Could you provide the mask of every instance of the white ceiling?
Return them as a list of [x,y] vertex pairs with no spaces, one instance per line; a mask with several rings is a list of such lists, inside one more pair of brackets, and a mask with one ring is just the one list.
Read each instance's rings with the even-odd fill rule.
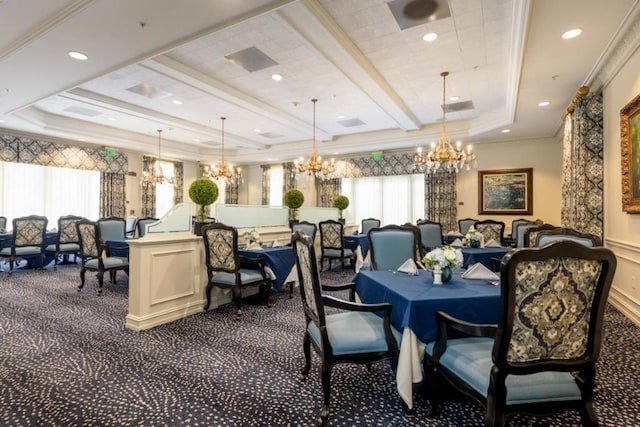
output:
[[[242,164],[289,160],[310,153],[313,119],[311,98],[317,98],[316,131],[319,152],[326,157],[366,151],[408,149],[431,142],[440,134],[442,115],[442,71],[448,70],[447,96],[460,96],[458,102],[471,101],[474,108],[447,114],[447,131],[452,138],[471,143],[553,137],[559,132],[562,113],[582,84],[591,84],[621,30],[638,16],[638,0],[448,0],[437,0],[439,13],[449,8],[451,16],[401,30],[386,0],[194,0],[187,2],[167,0],[105,1],[101,0],[0,0],[0,121],[0,128],[75,140],[147,154],[157,154],[157,129],[162,129],[163,156],[211,163],[220,157],[221,116],[225,116],[225,157]],[[251,73],[224,57],[254,46],[278,64]],[[562,40],[560,34],[578,26],[584,33],[576,39]],[[89,55],[88,61],[78,61],[66,56],[72,49]],[[346,128],[339,121],[359,118],[362,124]],[[428,32],[438,33],[438,39],[430,44],[421,39]],[[151,97],[128,90],[137,86]],[[274,73],[282,74],[283,81],[271,80]],[[550,100],[551,106],[540,108],[537,103]]]

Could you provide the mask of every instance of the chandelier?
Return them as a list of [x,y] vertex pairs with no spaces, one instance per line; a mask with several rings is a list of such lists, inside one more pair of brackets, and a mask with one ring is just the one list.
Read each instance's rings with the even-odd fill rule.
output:
[[305,162],[303,157],[294,161],[294,169],[297,174],[305,174],[319,178],[324,179],[328,178],[331,174],[335,172],[335,160],[333,159],[329,162],[325,161],[323,162],[316,149],[316,106],[317,100],[315,98],[311,100],[313,104],[313,147],[309,159]]
[[422,147],[418,148],[414,161],[417,168],[421,171],[426,170],[427,173],[434,173],[441,169],[451,172],[459,172],[459,170],[466,167],[466,171],[470,169],[471,164],[475,164],[476,158],[471,145],[466,146],[466,150],[462,149],[461,143],[459,140],[454,147],[446,133],[446,78],[450,72],[445,71],[440,74],[443,79],[443,104],[442,133],[437,144],[432,142],[429,152],[423,156]]
[[222,149],[221,160],[217,162],[215,166],[212,168],[208,165],[204,166],[202,176],[208,178],[215,180],[219,180],[223,179],[228,181],[242,179],[241,168],[232,166],[226,162],[224,152],[224,138],[225,134],[224,129],[224,124],[227,117],[221,117],[222,125],[221,135]]
[[162,130],[158,129],[158,158],[154,160],[152,165],[150,165],[149,170],[142,172],[141,185],[167,184],[174,184],[174,177],[168,177],[164,175],[161,164],[161,136]]

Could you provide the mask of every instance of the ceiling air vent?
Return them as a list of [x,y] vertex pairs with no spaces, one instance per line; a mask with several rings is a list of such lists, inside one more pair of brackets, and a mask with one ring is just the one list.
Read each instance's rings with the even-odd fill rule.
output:
[[86,108],[74,106],[72,106],[65,109],[63,110],[65,111],[76,114],[91,117],[95,117],[100,115],[103,114],[102,112]]
[[251,47],[225,56],[226,59],[250,72],[261,70],[279,64],[256,47]]
[[364,125],[366,123],[361,120],[357,118],[352,118],[354,119],[339,120],[338,123],[343,126],[346,127],[352,127]]
[[[445,112],[457,112],[474,109],[474,106],[472,101],[464,101],[455,103],[448,104],[447,103],[445,108],[444,106]],[[442,109],[442,104],[441,107]]]
[[[451,17],[451,13],[448,0],[392,0],[387,3],[391,12],[395,19],[400,29],[403,30],[416,26],[446,18]],[[425,13],[421,13],[423,10]]]
[[260,136],[271,139],[276,138],[280,138],[284,136],[285,135],[275,133],[273,132],[262,132],[264,133],[259,133]]
[[153,99],[160,99],[172,96],[172,93],[167,92],[157,88],[147,83],[143,83],[138,85],[127,88],[126,90],[148,98]]

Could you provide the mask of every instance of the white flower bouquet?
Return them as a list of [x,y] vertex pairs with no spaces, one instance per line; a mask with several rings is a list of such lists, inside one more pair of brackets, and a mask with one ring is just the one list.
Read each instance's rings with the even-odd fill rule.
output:
[[465,238],[470,247],[480,247],[482,243],[483,237],[482,233],[478,232],[474,227],[475,226],[471,226],[468,230],[465,236]]
[[260,236],[256,229],[253,229],[246,231],[243,235],[246,243],[248,244],[259,241],[260,237]]
[[463,255],[461,250],[450,246],[443,246],[443,247],[434,249],[425,255],[422,261],[427,270],[433,270],[437,265],[442,269],[448,268],[451,270],[463,265]]

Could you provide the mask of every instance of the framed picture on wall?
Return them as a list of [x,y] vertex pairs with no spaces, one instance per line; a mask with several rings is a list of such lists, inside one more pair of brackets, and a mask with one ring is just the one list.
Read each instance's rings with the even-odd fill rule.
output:
[[623,211],[629,213],[640,213],[640,95],[638,95],[622,109],[620,113],[621,143],[621,158],[622,188],[622,203]]
[[509,169],[478,171],[478,184],[479,188],[478,199],[478,214],[501,215],[533,215],[533,207],[532,168],[524,168],[522,169]]

